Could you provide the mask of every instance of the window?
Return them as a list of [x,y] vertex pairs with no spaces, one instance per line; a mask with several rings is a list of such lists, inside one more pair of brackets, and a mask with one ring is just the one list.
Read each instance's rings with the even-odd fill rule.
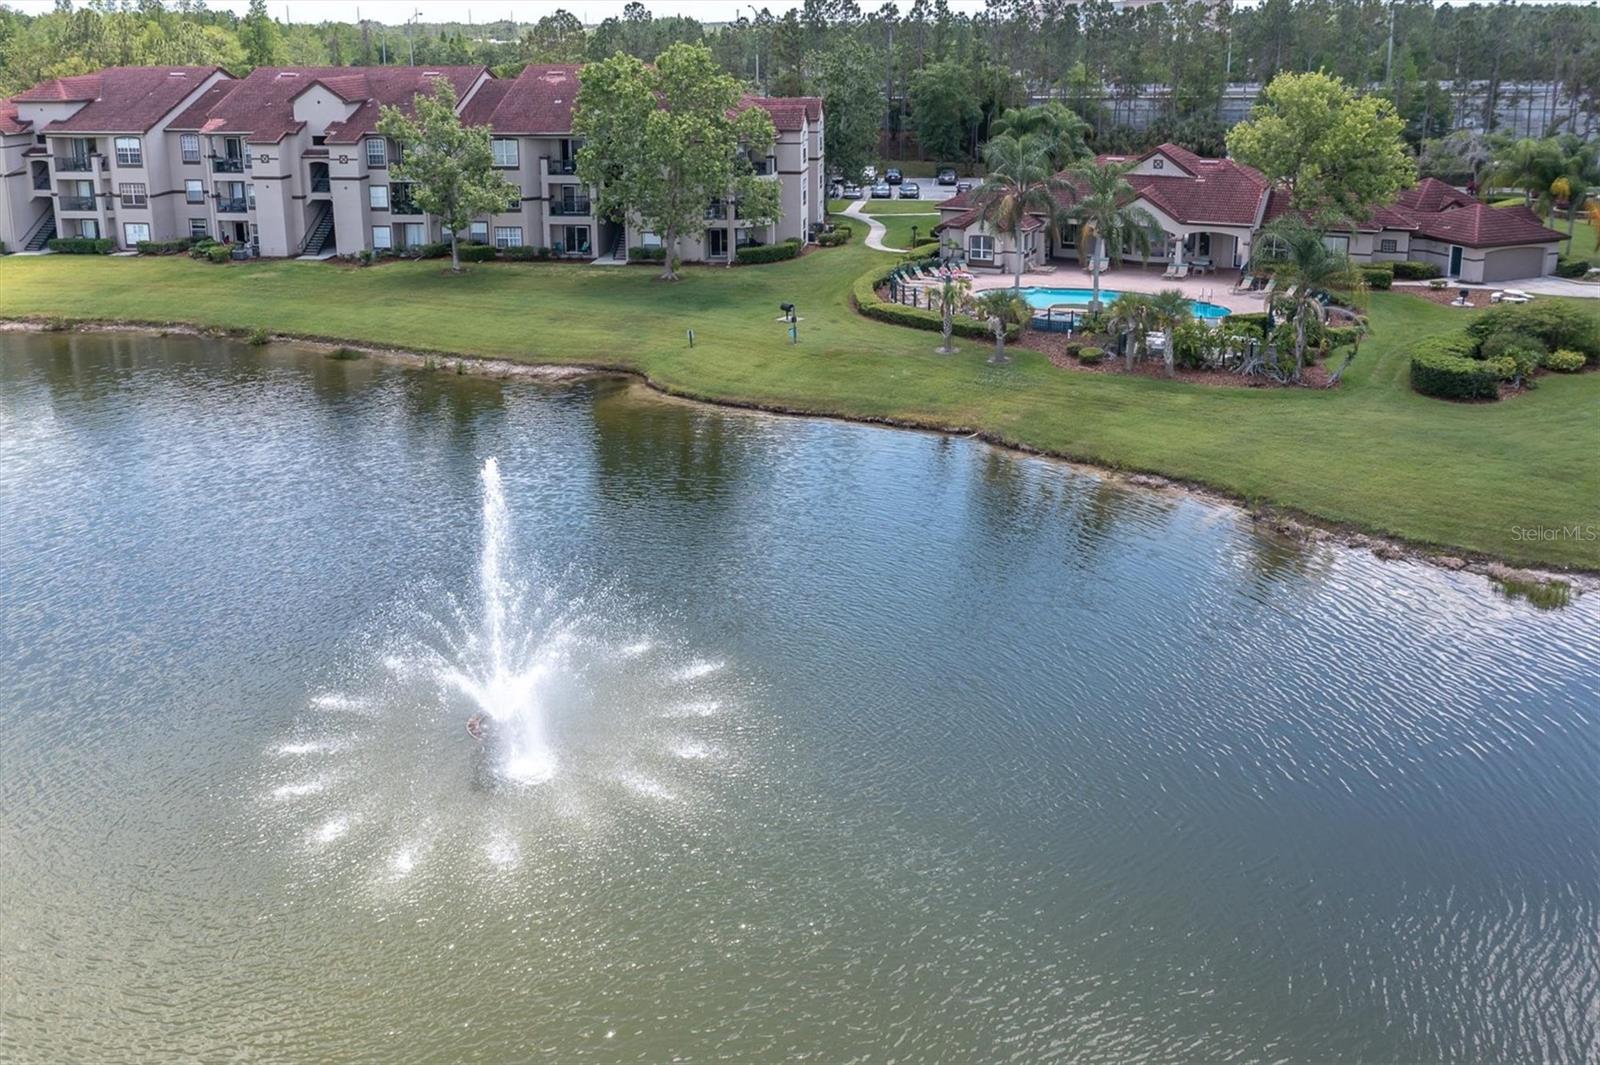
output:
[[326,143],[326,135],[314,135],[312,138],[312,142],[313,146],[324,146]]
[[115,137],[114,141],[117,164],[122,167],[137,167],[142,166],[142,144],[139,137]]
[[1349,237],[1345,235],[1330,235],[1326,234],[1321,238],[1324,245],[1332,252],[1342,255],[1348,255]]
[[203,182],[201,179],[186,179],[184,183],[186,202],[192,204],[203,203],[205,198]]
[[661,245],[662,241],[660,235],[652,232],[643,232],[640,237],[640,243],[642,247],[657,247]]
[[182,163],[201,163],[201,147],[199,135],[186,133],[180,135],[180,147]]
[[488,224],[485,222],[471,222],[469,229],[469,234],[468,238],[470,242],[484,244],[488,243]]
[[207,237],[209,233],[207,218],[199,217],[192,217],[188,219],[189,225],[189,234],[191,238],[198,239]]
[[125,246],[134,246],[141,242],[146,242],[150,240],[150,226],[145,223],[130,223],[124,223],[124,240]]
[[1398,253],[1398,244],[1396,239],[1386,239],[1380,239],[1379,251],[1382,253]]
[[405,223],[391,228],[399,231],[399,246],[404,247],[416,247],[425,243],[424,224],[416,223]]
[[369,190],[369,207],[374,210],[389,210],[389,188],[385,185],[370,185]]
[[502,167],[513,168],[519,165],[518,143],[515,139],[505,138],[497,138],[492,140],[493,162],[495,167]]
[[78,222],[78,235],[85,238],[98,239],[100,234],[97,221],[92,219],[85,219]]
[[387,144],[383,138],[367,138],[365,144],[368,167],[379,167],[387,165]]
[[975,261],[992,261],[994,257],[994,240],[992,236],[981,234],[973,234],[968,237],[968,258]]
[[119,195],[122,206],[128,208],[144,208],[148,206],[147,192],[146,185],[142,183],[120,183],[119,188]]
[[372,245],[374,250],[388,250],[392,248],[392,235],[390,226],[373,226],[372,231]]
[[256,206],[255,197],[255,191],[253,183],[247,183],[245,186],[246,198],[249,209],[254,210]]
[[522,245],[522,228],[514,226],[508,227],[494,227],[494,243],[496,247],[503,248]]

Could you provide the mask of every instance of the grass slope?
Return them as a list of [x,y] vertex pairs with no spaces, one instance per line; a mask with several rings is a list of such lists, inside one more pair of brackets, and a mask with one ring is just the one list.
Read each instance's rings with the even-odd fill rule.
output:
[[[237,329],[257,328],[542,362],[577,362],[640,370],[662,387],[698,397],[848,416],[904,419],[930,425],[987,429],[1003,439],[1101,464],[1152,471],[1341,522],[1524,562],[1600,569],[1600,542],[1580,538],[1518,539],[1512,529],[1600,521],[1600,374],[1545,378],[1537,392],[1494,405],[1455,405],[1414,395],[1407,387],[1407,345],[1425,334],[1460,327],[1468,314],[1401,294],[1374,294],[1374,335],[1338,391],[1205,388],[1158,380],[1059,371],[1030,351],[1003,369],[986,366],[987,344],[965,342],[955,357],[934,355],[937,335],[864,320],[849,305],[849,283],[881,256],[854,245],[760,268],[691,268],[677,285],[656,282],[654,269],[548,264],[491,264],[451,277],[436,262],[394,263],[362,270],[290,261],[211,266],[184,258],[8,257],[0,261],[0,315],[188,322]],[[785,299],[799,305],[801,345],[789,345],[777,308]]]

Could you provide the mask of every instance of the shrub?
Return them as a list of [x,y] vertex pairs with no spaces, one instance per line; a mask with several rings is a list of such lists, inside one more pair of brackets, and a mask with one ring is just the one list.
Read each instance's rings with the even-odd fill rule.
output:
[[1392,273],[1394,278],[1400,280],[1427,280],[1439,278],[1442,272],[1438,266],[1432,263],[1420,261],[1409,260],[1392,263]]
[[848,242],[852,236],[852,229],[847,226],[837,226],[831,231],[824,232],[818,235],[817,242],[821,247],[833,247],[842,245]]
[[230,259],[231,251],[228,246],[220,244],[214,244],[206,248],[205,254],[211,263],[216,264],[221,264],[225,263]]
[[1548,353],[1548,348],[1534,335],[1502,329],[1486,337],[1479,346],[1477,356],[1485,360],[1510,359],[1514,365],[1516,375],[1529,376],[1536,370]]
[[1575,373],[1582,369],[1587,361],[1584,355],[1580,352],[1569,349],[1559,349],[1546,355],[1543,361],[1544,367],[1556,372],[1567,373]]
[[[894,264],[878,265],[857,279],[852,286],[852,296],[858,311],[866,316],[892,324],[933,331],[942,331],[942,317],[940,313],[926,309],[910,307],[890,302],[879,297],[876,289],[887,283]],[[968,338],[992,339],[993,335],[986,324],[969,317],[958,315],[953,320],[953,334]],[[1014,340],[1020,333],[1020,325],[1007,328],[1007,340]]]
[[63,254],[108,254],[113,250],[114,242],[108,238],[67,237],[51,239],[48,243],[49,250]]
[[3,255],[7,253],[6,246],[4,241],[0,241],[0,255]]
[[1231,313],[1226,320],[1227,324],[1252,325],[1264,334],[1267,324],[1268,316],[1266,312]]
[[1389,290],[1392,286],[1394,276],[1392,271],[1367,268],[1363,272],[1368,287],[1374,290]]
[[900,258],[900,262],[913,262],[938,259],[941,248],[939,242],[934,241],[921,244],[903,253]]
[[1471,357],[1473,347],[1469,338],[1459,335],[1427,338],[1417,344],[1411,354],[1410,381],[1412,388],[1419,393],[1440,398],[1460,400],[1498,400],[1500,373],[1505,367],[1491,364]]
[[255,328],[248,336],[247,343],[252,346],[264,346],[270,342],[270,332],[263,328]]
[[737,249],[735,257],[738,263],[744,265],[765,264],[795,258],[799,252],[802,244],[797,240],[791,239],[777,244],[763,245],[747,245]]
[[1212,360],[1216,345],[1210,329],[1192,318],[1175,326],[1171,339],[1174,364],[1177,368],[1196,369],[1205,368]]
[[208,258],[209,250],[218,245],[214,239],[208,237],[198,240],[191,244],[188,253],[192,259],[201,260]]
[[160,242],[156,241],[142,241],[136,243],[136,251],[141,255],[167,255],[183,253],[188,251],[192,242],[189,238],[182,238],[177,240]]
[[1324,331],[1324,339],[1330,349],[1341,347],[1356,343],[1360,337],[1361,331],[1358,326],[1349,326],[1327,327]]
[[1094,365],[1103,361],[1106,356],[1105,350],[1097,346],[1086,346],[1077,351],[1077,356],[1080,362],[1087,365]]
[[417,249],[416,254],[419,259],[436,259],[448,257],[450,253],[450,245],[448,241],[440,241],[422,244]]
[[533,246],[519,245],[513,245],[500,250],[506,259],[516,261],[530,261],[537,258],[539,249]]
[[1548,349],[1565,348],[1582,352],[1590,362],[1600,361],[1600,324],[1583,311],[1570,304],[1545,300],[1519,305],[1501,305],[1490,309],[1467,326],[1467,333],[1481,344],[1493,334],[1505,332],[1535,337]]
[[647,247],[641,246],[629,248],[628,255],[630,260],[649,262],[665,262],[666,248],[662,245]]
[[1587,274],[1590,264],[1586,259],[1571,257],[1559,256],[1554,272],[1557,277],[1570,279],[1583,277]]
[[478,244],[466,244],[458,246],[458,257],[461,262],[470,263],[492,261],[497,257],[498,249],[492,245]]

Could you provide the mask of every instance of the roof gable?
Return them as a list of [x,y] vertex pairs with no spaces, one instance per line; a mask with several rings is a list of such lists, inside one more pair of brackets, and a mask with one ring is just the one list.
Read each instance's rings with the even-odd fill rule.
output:
[[42,132],[53,133],[143,133],[157,124],[215,75],[228,76],[219,66],[173,66],[165,67],[110,67],[94,73],[50,80],[15,95],[14,103],[84,103],[76,111],[43,127]]

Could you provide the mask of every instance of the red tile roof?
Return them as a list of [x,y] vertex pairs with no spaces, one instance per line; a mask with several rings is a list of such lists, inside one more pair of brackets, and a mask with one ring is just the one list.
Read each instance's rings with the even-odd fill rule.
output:
[[579,88],[578,75],[581,67],[569,63],[526,66],[517,78],[492,81],[482,87],[463,113],[463,122],[474,125],[488,125],[494,133],[533,135],[567,135],[571,132],[572,114]]
[[14,103],[84,102],[73,115],[42,127],[41,132],[143,133],[152,127],[222,68],[196,66],[192,67],[109,67],[95,73],[54,79],[43,82],[13,96]]
[[414,95],[429,92],[434,78],[445,77],[460,97],[486,69],[480,66],[427,68],[407,67],[322,67],[258,68],[245,78],[212,88],[171,123],[174,129],[243,134],[252,143],[274,143],[299,130],[303,123],[294,118],[294,99],[318,84],[346,102],[360,104],[349,118],[329,125],[327,135],[329,143],[353,143],[374,129],[381,105],[388,104],[409,112]]
[[769,113],[778,132],[801,130],[809,120],[813,124],[820,119],[822,114],[821,98],[804,96],[792,97],[762,97],[747,95],[740,100],[740,108],[760,107]]
[[1431,212],[1450,207],[1470,205],[1475,202],[1475,197],[1433,177],[1426,177],[1416,185],[1399,193],[1396,198],[1396,205],[1409,210]]
[[13,100],[0,100],[0,135],[8,135],[24,133],[30,131],[31,123],[19,119],[16,105]]
[[1479,201],[1462,206],[1449,207],[1435,212],[1416,212],[1417,234],[1424,238],[1479,248],[1548,243],[1565,239],[1565,234],[1546,227],[1532,210],[1520,205],[1497,209]]

